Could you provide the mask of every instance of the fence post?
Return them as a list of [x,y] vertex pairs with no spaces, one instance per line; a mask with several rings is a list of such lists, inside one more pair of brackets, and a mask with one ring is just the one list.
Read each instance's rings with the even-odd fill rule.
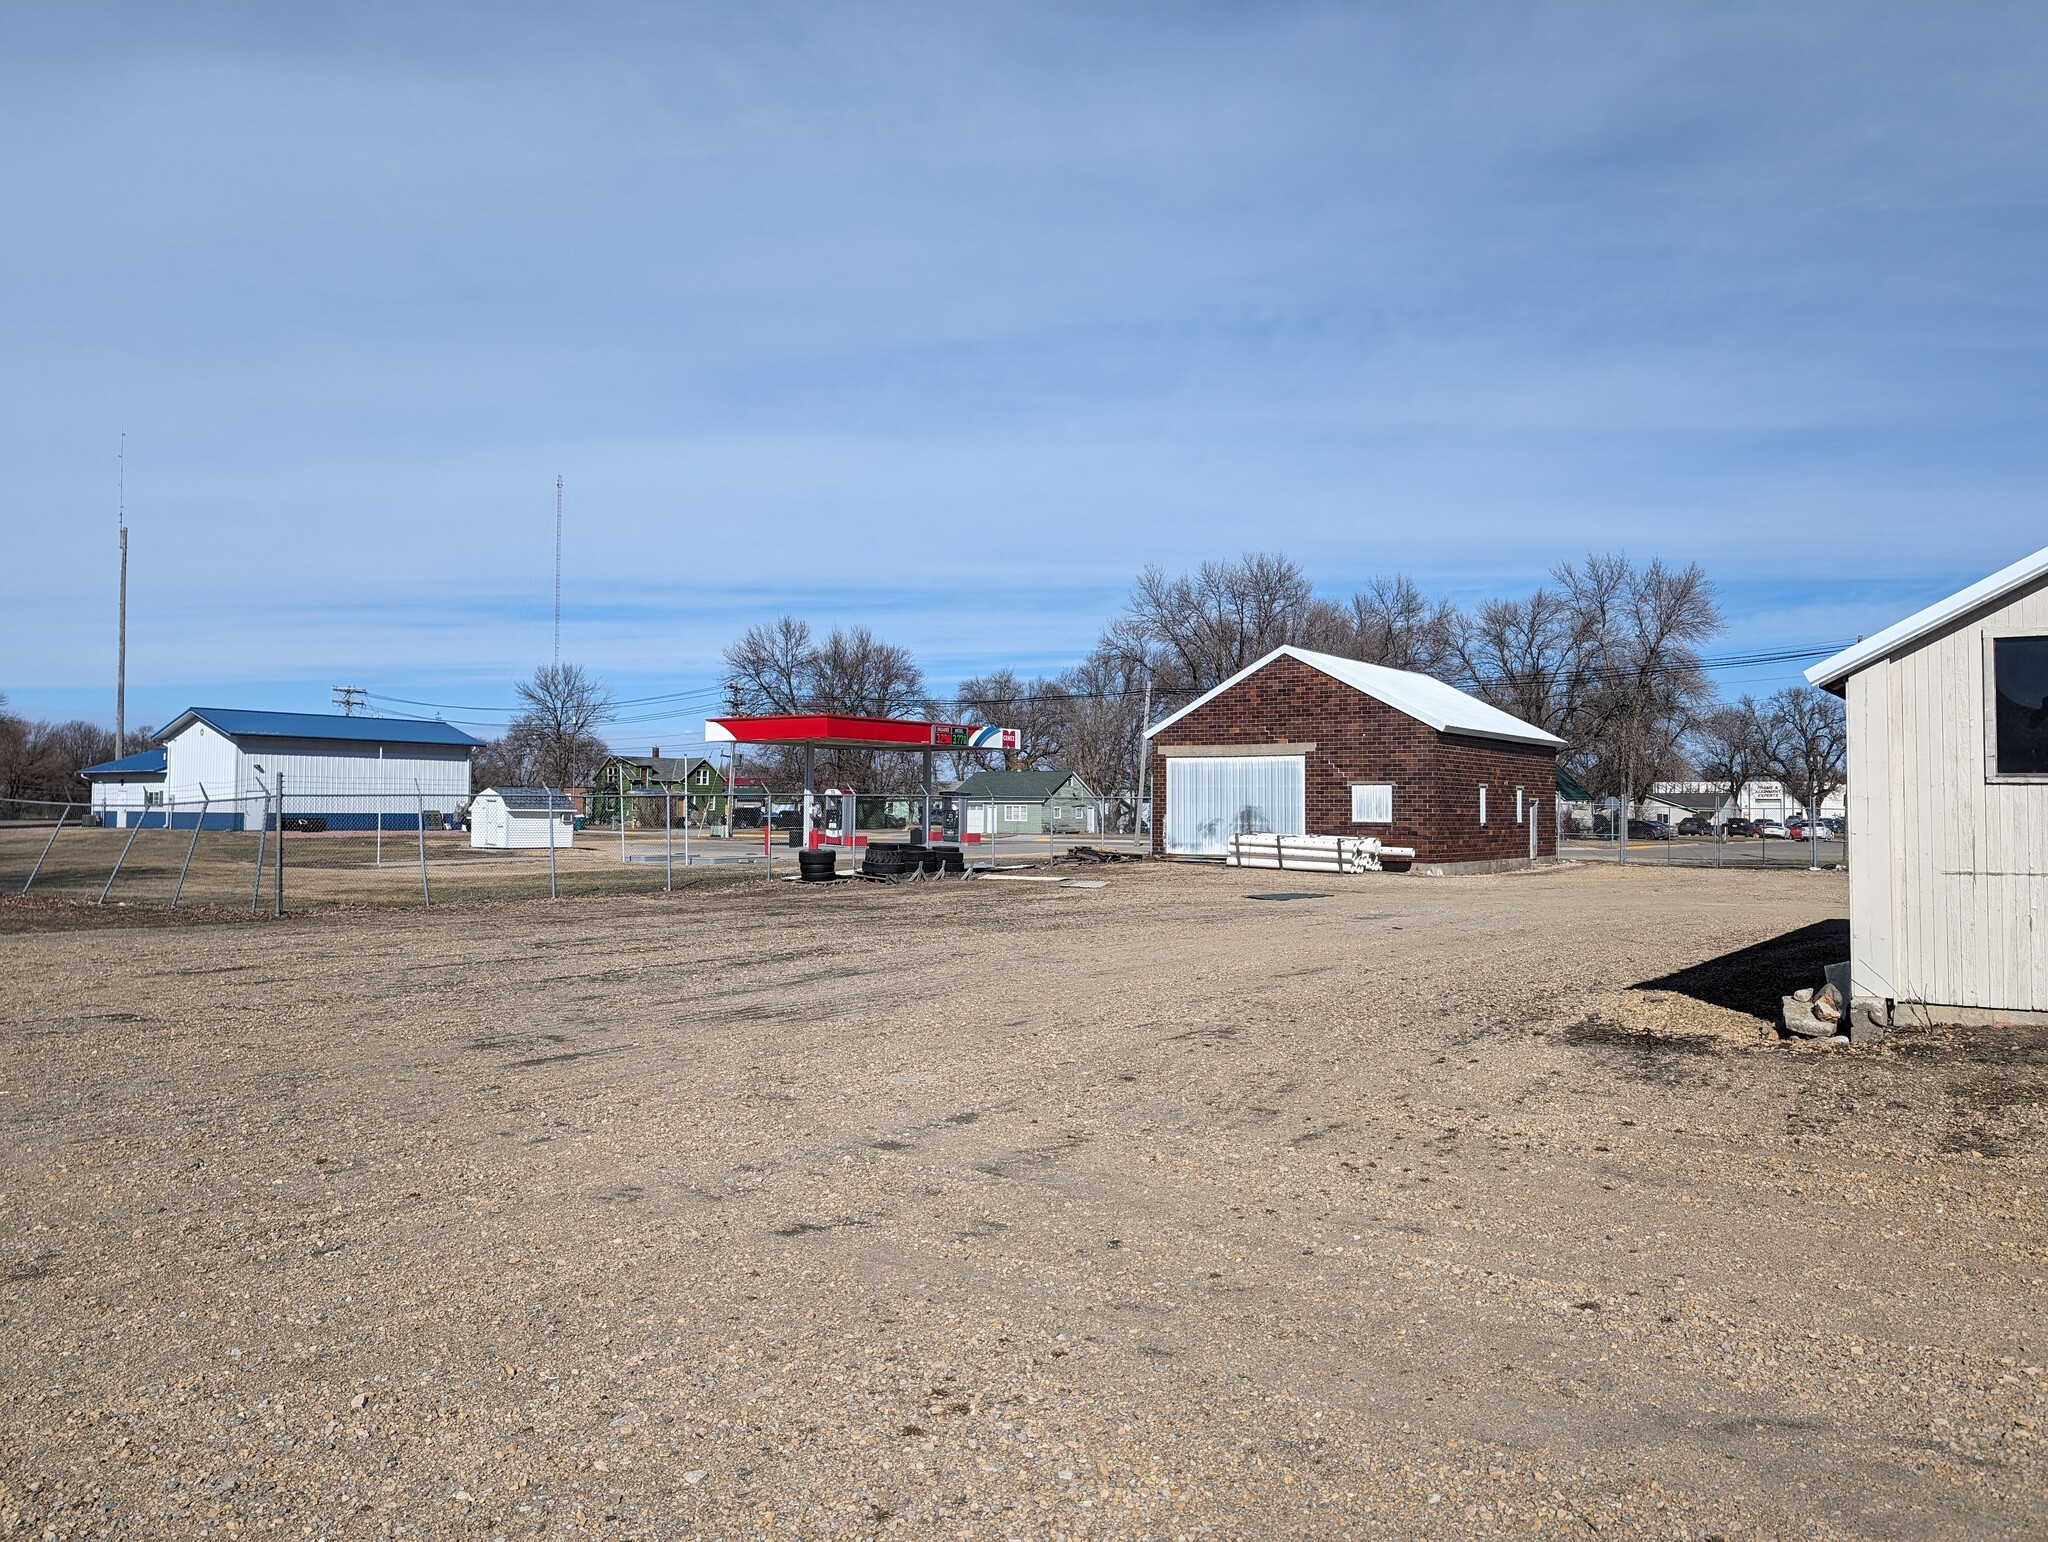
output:
[[176,909],[200,833],[203,829],[210,801],[202,783],[200,787],[202,806],[178,876],[170,902],[170,908]]
[[20,892],[24,897],[28,892],[74,805],[67,801],[50,836],[32,868]]
[[[665,884],[665,892],[672,892],[673,886],[673,798],[672,785],[664,782]],[[686,802],[685,840],[687,844],[687,806]]]
[[255,863],[255,874],[250,909],[252,914],[257,912],[260,901],[260,892],[266,852],[265,848],[269,811],[269,795],[267,787],[263,792],[259,809],[259,839]]
[[431,910],[431,901],[424,837],[425,829],[423,792],[417,779],[415,779],[418,831],[418,851],[423,893],[423,909]]
[[99,905],[104,906],[108,895],[122,865],[129,851],[142,828],[142,822],[139,818],[122,848],[104,886],[98,901]]
[[273,888],[274,916],[281,918],[283,914],[285,826],[285,783],[284,774],[280,768],[276,776],[278,839],[275,850],[275,864]]
[[547,799],[547,820],[551,902],[558,897],[557,870],[555,851],[555,827],[553,821],[553,801],[554,795],[551,787],[546,787]]

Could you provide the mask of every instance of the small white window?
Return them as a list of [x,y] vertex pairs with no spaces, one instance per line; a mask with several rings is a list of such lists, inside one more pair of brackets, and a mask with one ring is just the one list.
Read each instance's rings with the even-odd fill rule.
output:
[[1483,785],[1478,788],[1478,823],[1483,826],[1487,823],[1487,788]]
[[1392,822],[1392,784],[1351,784],[1351,821],[1355,824],[1387,824]]
[[1524,789],[1519,786],[1516,790],[1516,823],[1519,827],[1524,821]]

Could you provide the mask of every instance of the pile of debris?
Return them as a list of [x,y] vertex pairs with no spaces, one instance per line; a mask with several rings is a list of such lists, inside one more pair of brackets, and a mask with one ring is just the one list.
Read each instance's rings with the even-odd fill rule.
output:
[[1072,862],[1084,864],[1107,864],[1142,861],[1144,854],[1104,850],[1085,845],[1071,848],[1053,858],[1051,865]]
[[1381,871],[1386,864],[1412,865],[1415,854],[1413,848],[1385,846],[1375,837],[1257,834],[1232,836],[1226,861],[1230,866],[1352,874]]
[[1881,1015],[1867,1008],[1853,1012],[1847,995],[1847,964],[1827,966],[1828,983],[1818,988],[1803,988],[1781,999],[1781,1027],[1783,1037],[1819,1044],[1868,1046],[1882,1039],[1884,1028]]

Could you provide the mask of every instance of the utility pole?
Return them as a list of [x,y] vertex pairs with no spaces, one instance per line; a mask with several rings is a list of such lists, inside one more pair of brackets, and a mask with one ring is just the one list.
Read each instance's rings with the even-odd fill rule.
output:
[[556,486],[555,533],[554,609],[553,618],[553,663],[558,669],[560,661],[561,587],[562,537],[564,479],[558,474]]
[[331,688],[333,692],[332,704],[340,707],[344,716],[352,716],[357,708],[364,705],[363,699],[366,695],[366,689],[360,686],[336,685]]
[[1153,679],[1149,665],[1146,671],[1143,702],[1137,744],[1138,758],[1137,777],[1133,808],[1133,835],[1143,833],[1146,838],[1146,850],[1150,849],[1151,821],[1145,803],[1146,786],[1150,756],[1146,732],[1149,728]]
[[[733,830],[735,783],[739,768],[739,754],[737,742],[728,745],[728,767],[726,777],[725,818],[725,839],[731,840]],[[737,680],[728,680],[726,684],[728,716],[738,716],[741,708],[741,694]]]
[[119,535],[119,576],[115,753],[117,759],[125,755],[125,665],[126,643],[126,587],[128,560],[128,534],[125,522],[125,431],[121,435],[118,459],[117,520]]

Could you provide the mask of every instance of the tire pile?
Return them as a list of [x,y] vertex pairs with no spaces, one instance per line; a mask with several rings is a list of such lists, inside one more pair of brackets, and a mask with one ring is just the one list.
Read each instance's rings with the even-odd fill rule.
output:
[[905,843],[872,843],[866,847],[860,873],[864,877],[895,881],[926,876],[965,875],[964,855],[958,846],[927,846]]

